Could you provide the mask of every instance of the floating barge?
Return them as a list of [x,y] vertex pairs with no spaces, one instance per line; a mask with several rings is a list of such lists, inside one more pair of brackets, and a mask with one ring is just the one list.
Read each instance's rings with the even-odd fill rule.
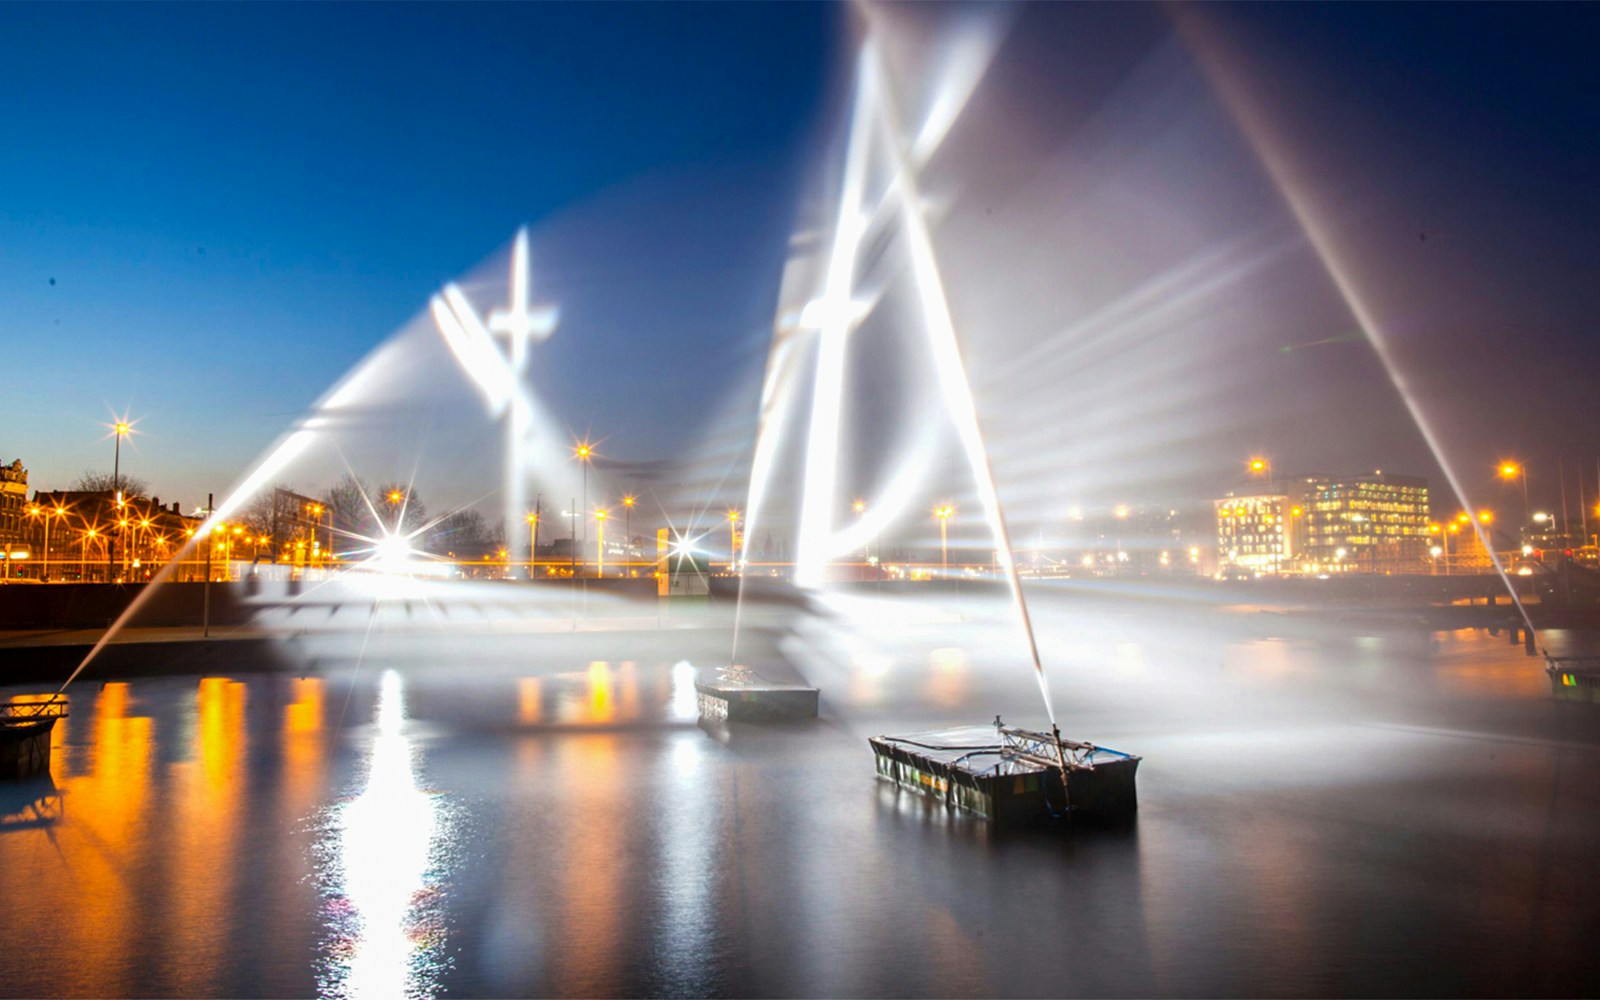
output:
[[49,772],[51,753],[51,736],[56,720],[68,714],[68,704],[65,695],[57,694],[36,700],[17,702],[0,705],[0,780],[25,779]]
[[1006,826],[1025,825],[1064,817],[1113,818],[1130,816],[1137,808],[1135,774],[1141,757],[1090,744],[1062,739],[1058,732],[1042,733],[1005,726],[997,716],[993,726],[970,726],[898,736],[870,737],[879,777]]
[[701,719],[713,722],[773,721],[816,718],[818,714],[818,689],[801,684],[770,680],[743,666],[719,669],[716,681],[695,681],[697,707]]
[[1551,681],[1553,696],[1559,701],[1600,704],[1600,656],[1546,656],[1547,672]]

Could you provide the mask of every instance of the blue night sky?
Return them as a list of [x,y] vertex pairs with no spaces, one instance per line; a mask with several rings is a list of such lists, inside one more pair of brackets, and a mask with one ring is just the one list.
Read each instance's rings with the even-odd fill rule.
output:
[[[0,404],[0,458],[23,457],[37,487],[58,488],[111,458],[104,425],[118,411],[141,419],[126,468],[186,504],[226,484],[337,377],[424,306],[430,293],[504,247],[518,224],[587,233],[595,255],[635,253],[614,263],[619,291],[650,281],[651,327],[614,331],[605,345],[628,390],[601,406],[590,394],[556,389],[554,404],[575,427],[610,434],[626,456],[646,459],[711,411],[651,401],[687,385],[721,399],[749,393],[762,363],[789,232],[816,182],[847,83],[850,8],[820,4],[84,5],[0,5],[0,339],[10,373]],[[1600,28],[1594,7],[1285,5],[1213,7],[1208,13],[1274,102],[1347,229],[1378,254],[1432,255],[1402,269],[1428,317],[1405,347],[1409,358],[1434,360],[1419,383],[1436,394],[1463,460],[1477,469],[1501,454],[1595,460],[1596,260],[1599,72],[1585,50]],[[1114,97],[1176,34],[1160,7],[1022,8],[994,71],[1038,134],[1015,149],[1058,164],[1078,130],[1049,133],[1054,120],[1093,120],[1096,98],[1066,89],[1085,80]],[[1256,426],[1216,445],[1219,457],[1261,445],[1291,454],[1301,443],[1267,398]],[[1333,317],[1283,337],[1313,341],[1349,324]],[[1361,443],[1385,435],[1356,416],[1342,437]],[[1355,447],[1320,463],[1364,468],[1370,455]]]

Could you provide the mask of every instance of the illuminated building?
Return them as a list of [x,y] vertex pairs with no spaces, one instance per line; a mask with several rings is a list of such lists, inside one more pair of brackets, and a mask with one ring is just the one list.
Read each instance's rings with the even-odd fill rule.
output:
[[1424,478],[1377,473],[1349,476],[1306,476],[1296,483],[1296,492],[1305,514],[1300,551],[1306,571],[1318,573],[1352,572],[1415,573],[1428,572],[1430,503],[1427,483]]
[[0,562],[0,571],[12,576],[10,556],[14,551],[20,552],[27,528],[25,518],[28,473],[19,459],[8,466],[0,467],[0,551],[6,552],[6,558]]
[[1222,575],[1276,575],[1292,570],[1296,550],[1295,537],[1290,524],[1297,509],[1284,492],[1247,495],[1231,495],[1215,501],[1219,568]]

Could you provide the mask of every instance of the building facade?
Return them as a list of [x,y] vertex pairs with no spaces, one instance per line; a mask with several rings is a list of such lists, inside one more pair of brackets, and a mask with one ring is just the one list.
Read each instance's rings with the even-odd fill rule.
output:
[[1251,576],[1278,575],[1292,570],[1296,552],[1295,539],[1289,523],[1296,509],[1287,494],[1270,492],[1247,495],[1231,495],[1214,501],[1217,530],[1217,557],[1220,575],[1226,576]]
[[1303,509],[1303,543],[1299,546],[1303,571],[1317,573],[1364,572],[1391,573],[1429,573],[1429,545],[1430,502],[1428,484],[1424,478],[1378,473],[1349,476],[1307,476],[1299,482],[1297,505]]
[[1427,482],[1424,478],[1375,472],[1348,476],[1305,475],[1274,484],[1264,491],[1230,495],[1215,501],[1219,573],[1224,576],[1301,574],[1326,575],[1351,572],[1426,573],[1436,570],[1430,553],[1438,538],[1430,533],[1430,500]]
[[31,553],[27,550],[26,504],[28,473],[18,458],[7,466],[0,467],[0,573],[7,577],[18,575],[24,571],[20,568]]
[[200,518],[182,514],[178,504],[162,505],[159,498],[125,497],[121,501],[113,491],[38,491],[23,508],[24,538],[30,550],[28,576],[51,582],[136,582],[148,580],[187,543],[202,522]]

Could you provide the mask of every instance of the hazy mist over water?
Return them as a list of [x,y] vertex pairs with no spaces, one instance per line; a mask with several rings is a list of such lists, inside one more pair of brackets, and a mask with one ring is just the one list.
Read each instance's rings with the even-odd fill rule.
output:
[[[1552,703],[1542,661],[1483,631],[1433,632],[1231,608],[1132,605],[1093,612],[1054,592],[1036,601],[1065,734],[1142,755],[1139,816],[1128,828],[997,835],[986,824],[877,781],[865,737],[956,724],[1041,721],[1037,692],[984,598],[949,598],[936,612],[898,621],[881,607],[870,634],[812,616],[750,645],[750,663],[774,663],[778,651],[823,690],[822,719],[810,724],[701,730],[692,697],[695,669],[673,650],[705,653],[717,632],[651,632],[622,660],[599,658],[616,636],[482,641],[483,656],[313,673],[79,682],[57,734],[53,782],[4,787],[0,888],[15,927],[5,991],[21,995],[684,995],[1585,994],[1600,970],[1586,933],[1600,915],[1600,872],[1590,836],[1600,815],[1600,746],[1592,714]],[[1581,647],[1581,638],[1548,632],[1552,653]]]

